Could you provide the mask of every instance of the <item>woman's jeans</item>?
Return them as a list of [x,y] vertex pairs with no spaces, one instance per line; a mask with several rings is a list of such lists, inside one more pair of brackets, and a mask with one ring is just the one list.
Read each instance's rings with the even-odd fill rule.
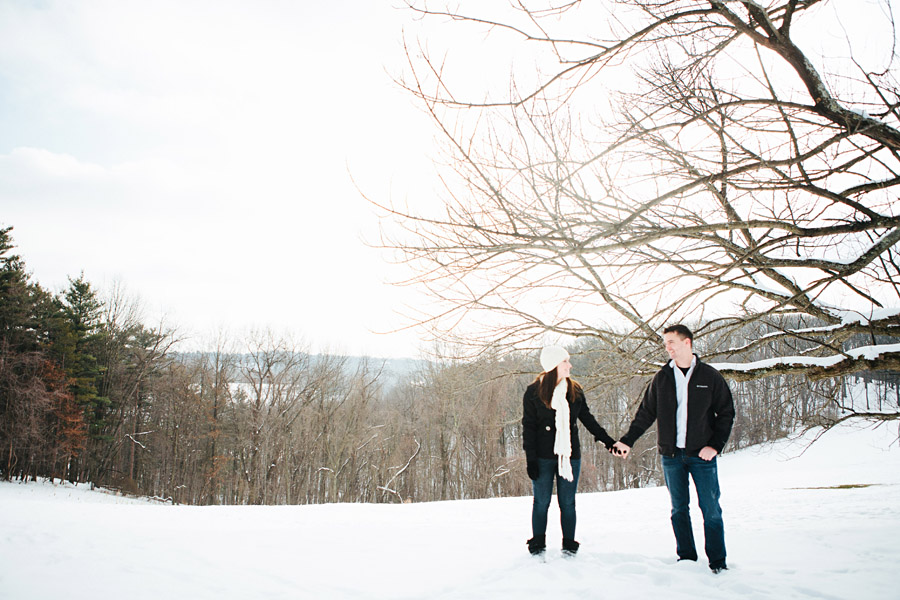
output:
[[575,498],[580,472],[580,459],[571,459],[573,478],[571,482],[558,475],[557,470],[558,459],[548,459],[538,458],[539,474],[538,479],[532,481],[534,496],[532,518],[533,536],[546,535],[548,512],[551,501],[554,479],[557,484],[557,497],[560,510],[563,538],[574,540],[576,524]]
[[703,516],[705,540],[705,551],[711,567],[725,566],[726,553],[724,538],[724,525],[719,501],[720,491],[717,474],[717,460],[706,461],[696,456],[686,455],[684,451],[679,449],[673,457],[663,456],[662,463],[666,484],[669,491],[672,505],[671,520],[676,540],[676,549],[679,559],[697,560],[697,555],[689,511],[690,494],[688,476],[693,479],[698,496],[698,503]]

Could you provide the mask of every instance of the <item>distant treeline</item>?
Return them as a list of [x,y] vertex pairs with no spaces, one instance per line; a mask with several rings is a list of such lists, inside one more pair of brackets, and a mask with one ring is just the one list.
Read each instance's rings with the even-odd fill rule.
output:
[[[0,229],[0,476],[6,479],[59,478],[192,504],[278,504],[431,501],[530,494],[521,447],[521,394],[537,373],[537,360],[528,354],[498,356],[486,349],[478,360],[436,359],[398,364],[383,360],[312,354],[309,349],[268,331],[239,340],[220,339],[208,352],[185,354],[174,352],[175,333],[144,325],[137,307],[115,290],[102,297],[83,276],[71,279],[67,290],[54,295],[30,279],[23,260],[14,254],[10,228]],[[803,424],[816,423],[839,414],[851,381],[828,380],[812,383],[800,377],[783,376],[733,384],[738,413],[730,449],[779,437]],[[585,387],[592,412],[614,437],[628,425],[647,379],[646,365],[630,364],[621,352],[609,352],[598,343],[580,342],[571,347],[575,376]],[[632,461],[614,460],[583,431],[582,491],[617,489],[661,483],[652,431],[639,440]],[[896,382],[876,379],[867,383],[873,402],[896,402]]]

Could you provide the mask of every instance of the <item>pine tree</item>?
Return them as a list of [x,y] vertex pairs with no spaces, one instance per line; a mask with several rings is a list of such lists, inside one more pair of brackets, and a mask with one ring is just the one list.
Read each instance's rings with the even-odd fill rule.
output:
[[50,475],[56,471],[63,475],[71,459],[84,448],[84,413],[75,403],[69,387],[74,384],[61,367],[60,357],[65,356],[64,344],[56,344],[71,337],[64,332],[70,331],[61,303],[36,283],[31,283],[23,260],[11,252],[15,246],[10,234],[12,227],[0,229],[0,472],[4,477]]
[[70,390],[76,404],[84,409],[91,439],[105,439],[104,433],[110,399],[100,395],[99,391],[102,381],[103,371],[97,358],[102,347],[103,333],[101,319],[103,305],[82,272],[77,279],[69,278],[69,287],[62,297],[62,313],[65,318],[65,326],[56,341],[63,358],[62,364],[71,381]]
[[34,306],[38,293],[30,284],[23,260],[17,255],[11,253],[14,247],[11,233],[12,227],[0,228],[0,338],[12,348],[19,350],[32,350],[36,348],[37,340],[34,324]]

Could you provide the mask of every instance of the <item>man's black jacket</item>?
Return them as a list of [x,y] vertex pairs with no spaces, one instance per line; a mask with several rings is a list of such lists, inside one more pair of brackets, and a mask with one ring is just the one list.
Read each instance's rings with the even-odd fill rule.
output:
[[[721,453],[730,435],[735,415],[735,411],[731,391],[726,381],[716,369],[700,361],[699,356],[688,384],[688,402],[686,444],[685,451],[690,455],[695,455],[704,447],[709,446]],[[659,452],[670,457],[676,451],[676,417],[677,403],[675,378],[670,360],[654,377],[646,389],[643,400],[627,432],[620,440],[630,447],[656,420]]]

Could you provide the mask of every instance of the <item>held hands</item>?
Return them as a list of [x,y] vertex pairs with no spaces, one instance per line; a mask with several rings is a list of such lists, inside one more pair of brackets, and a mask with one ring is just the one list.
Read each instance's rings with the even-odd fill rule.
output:
[[629,455],[631,448],[627,445],[620,441],[618,441],[610,448],[610,452],[615,455],[620,457],[625,460]]

